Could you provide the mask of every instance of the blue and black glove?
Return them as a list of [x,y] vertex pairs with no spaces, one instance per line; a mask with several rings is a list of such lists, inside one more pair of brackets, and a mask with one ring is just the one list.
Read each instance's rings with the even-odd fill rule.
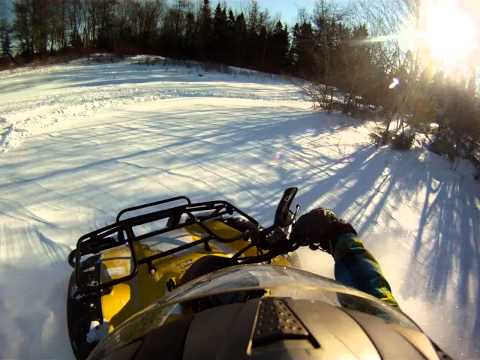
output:
[[343,220],[338,218],[335,213],[331,210],[323,208],[317,208],[300,217],[294,225],[291,234],[291,239],[299,245],[308,246],[312,249],[316,249],[320,248],[328,253],[333,254],[335,250],[335,246],[338,239],[341,235],[348,234],[358,235],[357,234],[354,228]]

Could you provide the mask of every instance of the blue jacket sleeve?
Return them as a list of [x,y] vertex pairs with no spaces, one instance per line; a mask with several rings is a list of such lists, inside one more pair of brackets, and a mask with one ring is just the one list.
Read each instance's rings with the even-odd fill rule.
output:
[[394,307],[398,307],[398,303],[393,296],[390,285],[383,275],[379,264],[372,254],[366,250],[361,241],[353,234],[344,234],[337,239],[333,256],[335,260],[335,276],[336,280],[346,285],[357,289],[367,293]]

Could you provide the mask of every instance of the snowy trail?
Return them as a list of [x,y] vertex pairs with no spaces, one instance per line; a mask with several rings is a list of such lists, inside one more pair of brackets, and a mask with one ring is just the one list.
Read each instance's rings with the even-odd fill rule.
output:
[[0,105],[2,111],[0,121],[0,152],[16,146],[31,135],[50,129],[67,127],[73,119],[90,117],[100,109],[115,108],[119,106],[154,100],[190,97],[216,97],[240,99],[289,100],[302,98],[296,87],[284,85],[283,92],[279,92],[271,78],[269,83],[259,83],[258,78],[253,80],[246,74],[237,74],[231,75],[206,73],[200,68],[186,68],[175,66],[152,66],[120,62],[101,66],[81,65],[54,66],[32,71],[17,71],[5,76],[0,87],[2,94]]
[[[480,350],[475,340],[480,334],[479,298],[480,212],[479,184],[474,182],[468,164],[463,164],[453,172],[446,160],[419,149],[405,154],[368,146],[369,127],[342,116],[313,112],[294,86],[279,79],[250,75],[206,73],[199,77],[196,70],[174,67],[133,65],[124,62],[116,64],[88,65],[75,64],[0,75],[0,127],[11,131],[2,144],[4,153],[0,153],[0,330],[0,358],[37,359],[72,359],[66,327],[65,310],[66,284],[71,270],[66,263],[66,257],[80,235],[112,221],[118,210],[134,204],[186,193],[194,200],[228,199],[246,210],[266,225],[271,221],[276,202],[286,186],[300,186],[299,201],[305,210],[321,205],[331,207],[355,225],[369,248],[379,259],[403,309],[455,358],[472,359],[480,357]],[[302,250],[300,256],[302,268],[332,276],[332,261],[325,255]]]

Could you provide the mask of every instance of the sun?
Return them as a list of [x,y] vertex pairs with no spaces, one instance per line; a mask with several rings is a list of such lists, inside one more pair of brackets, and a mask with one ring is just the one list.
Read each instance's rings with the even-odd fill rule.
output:
[[451,73],[461,71],[475,65],[478,59],[480,40],[480,32],[479,25],[474,17],[466,9],[462,7],[459,1],[436,0],[424,0],[421,5],[419,18],[415,25],[415,31],[408,31],[410,35],[414,32],[414,47],[421,52],[422,56],[430,61],[433,65],[447,73]]
[[457,6],[453,3],[444,3],[439,6],[433,6],[427,10],[423,35],[425,42],[430,47],[433,58],[448,67],[459,65],[463,62],[468,60],[475,50],[477,43],[477,27],[470,15],[464,12]]

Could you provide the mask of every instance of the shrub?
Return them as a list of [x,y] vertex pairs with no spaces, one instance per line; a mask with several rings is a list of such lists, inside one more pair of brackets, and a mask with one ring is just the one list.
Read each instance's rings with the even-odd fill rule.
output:
[[378,130],[369,134],[371,140],[374,145],[378,147],[381,146],[386,145],[392,142],[393,135],[392,132],[384,130],[380,131]]
[[446,155],[457,152],[456,151],[455,145],[453,139],[446,137],[441,137],[439,136],[435,138],[435,139],[429,146],[429,150],[439,155]]
[[415,133],[412,131],[407,131],[399,134],[393,137],[392,142],[392,148],[396,150],[410,150],[413,145],[415,138]]

